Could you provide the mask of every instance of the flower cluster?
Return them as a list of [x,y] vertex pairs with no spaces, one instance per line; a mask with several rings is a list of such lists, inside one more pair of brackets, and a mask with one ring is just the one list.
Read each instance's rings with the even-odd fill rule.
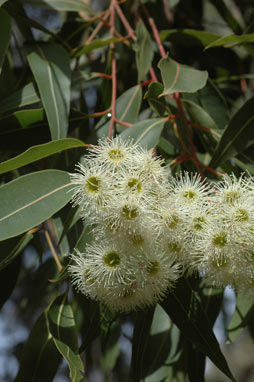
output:
[[214,286],[223,286],[230,285],[238,289],[247,290],[254,286],[254,184],[251,178],[242,177],[238,180],[233,176],[228,176],[218,184],[210,185],[197,174],[182,173],[176,178],[168,178],[163,161],[138,145],[118,137],[109,141],[101,140],[97,146],[89,149],[87,154],[77,166],[77,173],[71,175],[73,186],[73,204],[79,206],[81,216],[91,228],[95,240],[86,246],[83,254],[77,250],[71,255],[73,263],[69,268],[75,286],[83,293],[108,305],[112,310],[127,311],[153,304],[161,300],[182,274],[197,272],[211,280]]

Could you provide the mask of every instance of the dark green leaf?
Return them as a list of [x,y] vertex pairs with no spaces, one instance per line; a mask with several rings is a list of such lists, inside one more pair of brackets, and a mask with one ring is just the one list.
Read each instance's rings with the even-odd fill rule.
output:
[[8,14],[4,9],[0,8],[0,75],[1,73],[2,67],[4,60],[6,52],[8,48],[10,42],[11,32],[11,22],[10,18]]
[[15,379],[15,382],[52,382],[61,360],[61,357],[54,343],[52,336],[49,331],[48,324],[47,314],[44,312],[36,322],[31,332],[28,340],[23,348],[19,371]]
[[29,4],[35,7],[37,7],[45,9],[53,9],[58,11],[85,12],[86,12],[91,15],[95,15],[95,12],[82,0],[20,0],[25,4]]
[[[170,317],[186,337],[194,345],[205,355],[209,357],[214,364],[226,375],[233,381],[235,380],[220,349],[218,342],[212,330],[210,323],[197,295],[192,289],[188,280],[183,277],[177,284],[173,292],[169,293],[168,297],[161,304]],[[198,322],[195,318],[194,320],[191,312],[193,308],[198,309],[199,317]]]
[[177,92],[188,92],[193,93],[198,90],[205,86],[208,76],[207,71],[201,71],[185,65],[180,64],[174,60],[169,57],[160,59],[158,66],[161,71],[162,78],[164,87],[163,93],[160,95],[164,95],[171,94]]
[[4,162],[0,163],[0,174],[4,173],[31,163],[64,150],[76,147],[85,147],[84,143],[79,140],[71,138],[64,138],[59,140],[50,142],[45,144],[34,146],[30,148],[25,152],[21,154],[14,158],[8,160]]
[[212,43],[220,37],[219,35],[204,31],[192,29],[171,29],[169,30],[163,30],[159,32],[160,37],[162,41],[168,40],[174,42],[172,43],[176,42],[194,45],[199,44],[197,45],[205,46],[211,43]]
[[236,19],[233,15],[231,11],[227,6],[223,0],[209,0],[215,7],[221,16],[227,23],[234,33],[238,34],[242,32],[242,29],[240,25]]
[[160,98],[157,97],[162,93],[163,89],[163,85],[160,83],[156,82],[152,82],[149,86],[148,91],[144,94],[144,99],[147,99],[151,108],[159,117],[165,115],[166,110],[170,115],[170,110],[166,102],[164,97]]
[[83,381],[84,372],[84,368],[83,364],[79,355],[75,353],[66,345],[62,342],[54,338],[53,339],[55,344],[57,348],[62,355],[68,363],[69,371],[71,382],[79,382]]
[[152,40],[141,18],[140,18],[136,28],[136,32],[137,40],[135,46],[136,56],[135,54],[138,74],[138,82],[140,82],[144,80],[149,70],[152,65],[153,56],[154,56]]
[[1,6],[7,1],[9,0],[0,0],[0,6]]
[[22,235],[9,239],[0,242],[0,270],[6,267],[9,263],[13,261],[18,254],[23,250],[33,237],[33,235],[29,233],[24,234],[26,235]]
[[164,127],[166,122],[166,118],[151,118],[153,119],[145,120],[141,121],[126,129],[121,133],[122,139],[133,138],[135,142],[140,144],[148,149],[150,149],[154,147],[158,144],[160,136]]
[[42,101],[48,120],[52,138],[53,140],[67,137],[66,136],[68,127],[68,119],[70,107],[70,96],[71,74],[69,59],[68,55],[64,48],[60,45],[52,44],[41,44],[36,46],[36,50],[30,52],[27,56],[28,61],[38,86]]
[[[0,310],[4,304],[8,299],[10,296],[16,284],[20,269],[21,261],[21,257],[17,257],[8,267],[6,267],[0,271],[0,288],[1,292],[0,297]],[[1,248],[1,243],[0,246]]]
[[227,328],[228,337],[228,341],[232,343],[233,342],[241,335],[248,322],[248,318],[251,314],[252,311],[254,311],[254,299],[244,293],[239,293],[237,294],[236,305],[235,310]]
[[118,42],[121,40],[118,38],[109,38],[104,40],[100,39],[96,39],[94,40],[89,44],[82,46],[82,48],[76,49],[72,52],[72,56],[75,57],[79,57],[84,54],[89,53],[90,51],[104,47],[112,43]]
[[44,120],[44,124],[46,122],[44,118],[44,113],[43,109],[25,109],[27,110],[23,110],[15,112],[10,115],[4,117],[0,119],[0,134],[4,134],[13,130],[17,129],[24,128],[24,129],[32,125],[40,123],[41,124]]
[[72,194],[70,191],[72,187],[68,173],[60,170],[45,170],[22,176],[0,187],[0,241],[23,233],[43,222],[64,206],[71,198]]
[[254,41],[254,34],[246,34],[242,35],[230,35],[223,37],[220,38],[209,44],[204,48],[206,49],[222,46],[226,48],[233,46],[249,43],[253,43]]
[[254,98],[251,98],[242,106],[232,118],[229,123],[222,136],[217,146],[210,163],[209,166],[215,168],[219,165],[224,162],[231,157],[233,157],[240,153],[249,146],[254,143],[253,133],[254,123],[254,116],[253,112],[254,106]]
[[33,83],[28,83],[25,87],[17,91],[8,97],[0,101],[0,113],[4,113],[13,109],[15,109],[36,103],[40,101],[40,99],[38,96],[34,86]]
[[133,337],[132,348],[131,371],[131,382],[139,382],[141,378],[145,361],[144,356],[146,347],[153,318],[155,308],[154,307],[147,310],[139,311],[136,315],[134,330]]

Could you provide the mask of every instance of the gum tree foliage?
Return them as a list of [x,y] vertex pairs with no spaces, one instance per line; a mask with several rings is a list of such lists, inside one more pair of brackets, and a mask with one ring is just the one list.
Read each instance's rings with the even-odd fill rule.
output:
[[[237,178],[245,170],[254,175],[253,57],[254,53],[253,11],[251,1],[223,1],[121,0],[102,1],[62,0],[0,0],[0,147],[1,151],[0,232],[1,306],[19,290],[20,315],[25,315],[32,328],[30,334],[19,355],[19,368],[15,381],[52,382],[63,357],[67,361],[71,381],[92,380],[91,371],[98,367],[107,380],[152,381],[203,381],[206,356],[230,379],[234,379],[212,329],[223,303],[223,290],[215,289],[197,277],[183,276],[164,300],[155,307],[128,314],[114,314],[104,306],[75,292],[70,283],[68,271],[69,255],[75,247],[81,251],[91,238],[78,213],[70,204],[71,188],[69,175],[89,144],[96,144],[98,138],[120,135],[131,138],[164,158],[173,175],[182,170],[198,172],[209,180],[218,181],[222,173],[234,173]],[[236,308],[226,329],[229,342],[235,342],[247,325],[253,335],[253,304],[238,293]],[[133,335],[128,340],[132,349],[130,365],[123,359],[119,340],[125,323],[134,326]],[[34,266],[27,271],[22,260],[28,247]],[[101,360],[92,354],[95,348]]]

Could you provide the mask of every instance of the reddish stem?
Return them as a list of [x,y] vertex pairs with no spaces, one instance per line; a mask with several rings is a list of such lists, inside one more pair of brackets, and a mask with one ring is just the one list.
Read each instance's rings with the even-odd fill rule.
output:
[[[111,43],[110,46],[112,54],[112,73],[111,71],[112,79],[112,88],[111,109],[111,117],[109,130],[108,135],[108,139],[110,139],[112,135],[114,127],[116,116],[116,105],[117,89],[117,85],[116,64],[116,60],[114,48],[114,43]],[[110,13],[110,22],[111,26],[110,31],[110,36],[113,37],[114,35],[115,29],[114,25],[115,21],[115,4],[116,4],[115,0],[111,0]]]
[[125,28],[129,34],[131,38],[135,41],[137,40],[135,33],[135,32],[130,25],[128,21],[124,15],[119,5],[116,2],[115,7],[115,8]]
[[126,127],[130,127],[134,124],[129,123],[116,119],[115,118],[115,123],[119,124]]
[[107,10],[104,15],[102,19],[95,28],[91,34],[87,39],[85,42],[85,45],[87,45],[92,42],[92,41],[98,33],[103,26],[104,24],[104,20],[105,22],[109,15],[109,10]]

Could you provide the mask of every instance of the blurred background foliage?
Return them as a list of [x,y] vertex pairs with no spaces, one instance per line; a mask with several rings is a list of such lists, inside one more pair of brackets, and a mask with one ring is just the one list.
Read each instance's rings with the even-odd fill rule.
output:
[[[119,316],[70,289],[67,271],[68,255],[75,247],[82,249],[91,238],[79,218],[78,211],[69,205],[70,198],[68,176],[86,149],[86,144],[95,144],[98,138],[119,135],[130,137],[164,157],[173,174],[181,170],[196,171],[215,181],[221,173],[235,173],[238,177],[244,169],[254,176],[254,100],[253,96],[254,74],[254,1],[250,0],[111,0],[0,0],[0,183],[0,270],[1,296],[0,329],[2,336],[0,347],[0,377],[2,381],[31,382],[98,381],[195,382],[203,381],[206,355],[211,361],[206,368],[206,382],[220,382],[233,380],[232,373],[238,382],[249,382],[254,380],[253,357],[254,315],[253,304],[244,296],[212,289],[197,279],[182,280],[172,294],[160,305],[142,312]],[[217,335],[222,342],[222,354],[212,330],[216,320]]]

